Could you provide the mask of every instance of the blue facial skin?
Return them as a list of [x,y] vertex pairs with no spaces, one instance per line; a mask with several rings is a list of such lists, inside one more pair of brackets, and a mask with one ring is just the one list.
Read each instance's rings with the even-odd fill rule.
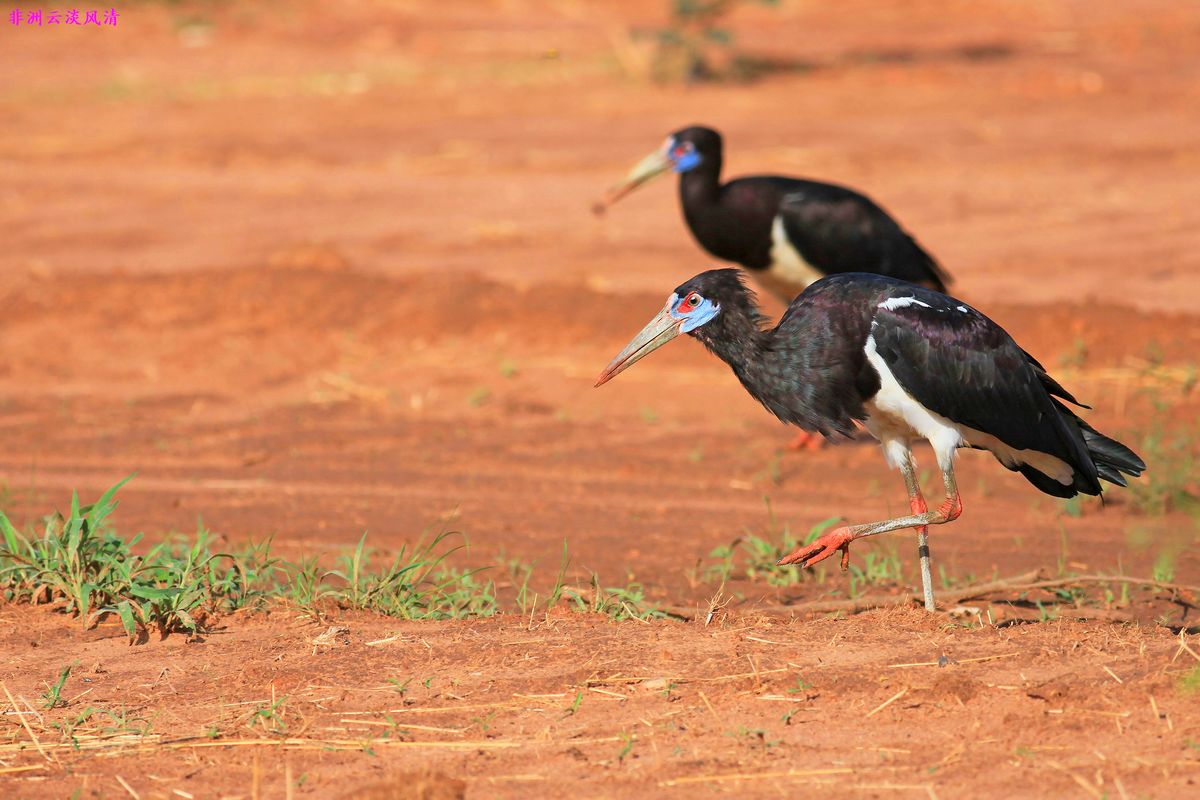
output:
[[702,157],[694,149],[677,158],[672,157],[673,164],[673,168],[676,173],[683,173],[695,168],[701,163]]
[[715,317],[720,312],[720,306],[705,298],[701,302],[698,306],[681,308],[684,298],[680,298],[677,294],[673,294],[671,300],[671,308],[670,313],[672,317],[683,321],[679,331],[683,333],[688,333],[705,324]]

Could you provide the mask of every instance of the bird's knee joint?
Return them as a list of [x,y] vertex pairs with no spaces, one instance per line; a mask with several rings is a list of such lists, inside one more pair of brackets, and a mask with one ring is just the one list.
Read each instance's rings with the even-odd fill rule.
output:
[[939,509],[939,514],[945,522],[953,521],[961,515],[962,511],[962,505],[961,500],[956,496],[948,498]]

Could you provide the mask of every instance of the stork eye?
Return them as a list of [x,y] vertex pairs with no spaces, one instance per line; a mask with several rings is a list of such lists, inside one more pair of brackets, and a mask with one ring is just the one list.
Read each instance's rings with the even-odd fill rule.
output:
[[700,304],[701,300],[700,296],[696,293],[692,293],[687,297],[686,304],[691,308],[695,308]]

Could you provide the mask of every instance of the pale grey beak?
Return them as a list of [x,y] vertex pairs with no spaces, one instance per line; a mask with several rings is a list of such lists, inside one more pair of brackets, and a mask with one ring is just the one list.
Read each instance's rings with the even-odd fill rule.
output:
[[597,388],[652,352],[680,335],[683,321],[672,317],[670,313],[671,301],[657,314],[609,364],[600,375],[595,384]]
[[602,214],[609,207],[636,189],[640,186],[672,168],[673,163],[667,154],[667,145],[641,160],[627,175],[623,181],[607,190],[602,199],[593,206],[593,211],[597,214]]

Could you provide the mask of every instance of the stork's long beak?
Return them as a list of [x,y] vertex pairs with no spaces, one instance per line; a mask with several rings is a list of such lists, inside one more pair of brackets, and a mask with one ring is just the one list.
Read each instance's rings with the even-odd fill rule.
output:
[[626,176],[623,181],[608,189],[600,200],[593,206],[593,210],[597,215],[602,214],[612,205],[648,181],[672,168],[672,162],[666,153],[666,148],[662,148],[652,153],[640,161]]
[[682,321],[671,316],[669,302],[610,363],[599,376],[595,384],[596,388],[681,334]]

